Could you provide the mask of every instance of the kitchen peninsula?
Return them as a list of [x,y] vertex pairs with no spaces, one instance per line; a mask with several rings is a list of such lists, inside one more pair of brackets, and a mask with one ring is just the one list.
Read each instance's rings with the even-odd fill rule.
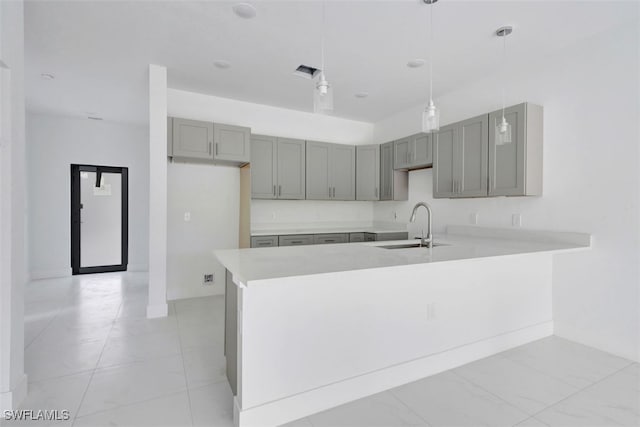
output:
[[445,234],[435,236],[434,248],[404,247],[415,241],[401,241],[245,249],[216,251],[215,256],[227,269],[225,348],[228,378],[234,393],[234,419],[237,426],[279,425],[362,397],[380,392],[553,334],[552,299],[552,259],[554,254],[590,248],[590,235],[579,233],[496,229],[465,226],[449,226]]

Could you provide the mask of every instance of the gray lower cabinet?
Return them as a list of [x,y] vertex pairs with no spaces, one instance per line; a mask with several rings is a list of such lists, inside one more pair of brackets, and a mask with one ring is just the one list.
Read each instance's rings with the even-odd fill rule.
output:
[[380,196],[379,200],[384,201],[389,201],[393,200],[398,201],[408,200],[408,171],[394,170],[394,142],[389,142],[380,145]]
[[380,145],[365,145],[356,147],[356,200],[369,201],[379,200],[380,174]]
[[185,159],[198,159],[213,160],[213,150],[214,130],[213,123],[179,118],[172,118],[172,153],[173,157]]
[[391,232],[373,233],[371,233],[375,235],[374,241],[381,241],[402,240],[407,240],[408,238],[408,232],[403,232],[399,231],[397,232]]
[[364,233],[364,241],[368,242],[371,241],[376,241],[376,234],[374,233]]
[[305,141],[260,135],[251,135],[251,171],[252,199],[305,199]]
[[488,153],[488,115],[484,115],[443,127],[434,135],[433,161],[433,188],[434,198],[482,197],[487,195]]
[[238,323],[237,318],[238,296],[238,291],[237,287],[232,281],[232,274],[227,270],[225,270],[225,314],[224,337],[224,354],[226,358],[226,375],[233,395],[237,394],[237,371],[238,357],[237,353],[238,337]]
[[307,141],[306,146],[306,199],[319,200],[355,200],[356,190],[356,154],[354,146],[311,141]]
[[310,245],[314,244],[314,235],[282,235],[278,237],[279,246],[291,246],[306,245]]
[[365,240],[365,233],[350,233],[349,236],[349,242],[364,242]]
[[314,244],[327,244],[348,243],[349,241],[349,234],[345,233],[332,233],[330,234],[317,234],[313,236]]
[[275,247],[279,245],[278,236],[276,235],[271,235],[269,236],[252,236],[250,243],[251,248],[266,247]]
[[510,107],[505,110],[505,119],[511,124],[512,142],[504,145],[495,145],[496,126],[502,121],[502,110],[495,111],[489,115],[488,196],[538,196],[542,194],[542,144],[543,112],[542,107],[532,104],[524,103]]
[[414,135],[394,141],[394,169],[399,170],[407,170],[427,167],[432,164],[432,135],[424,133],[419,133]]
[[246,127],[236,126],[217,123],[213,125],[213,134],[214,148],[213,159],[217,161],[235,163],[241,164],[250,162],[250,145],[251,129]]

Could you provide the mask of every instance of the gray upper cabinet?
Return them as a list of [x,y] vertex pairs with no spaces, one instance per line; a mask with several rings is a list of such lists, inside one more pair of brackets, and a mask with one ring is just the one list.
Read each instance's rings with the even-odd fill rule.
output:
[[368,201],[379,200],[380,174],[380,145],[356,146],[356,200]]
[[311,141],[307,141],[306,148],[306,199],[321,200],[355,200],[356,168],[356,152],[354,146]]
[[321,200],[329,200],[332,194],[331,189],[329,166],[331,154],[330,153],[330,144],[319,142],[308,141],[306,144],[306,199]]
[[380,145],[380,196],[379,200],[383,201],[398,200],[408,200],[408,171],[394,170],[394,142],[390,142]]
[[252,199],[305,199],[305,142],[301,140],[282,138],[260,135],[251,135],[251,167]]
[[504,145],[495,145],[496,126],[502,121],[502,110],[496,111],[489,115],[489,146],[488,167],[489,171],[488,192],[489,196],[530,196],[542,194],[542,139],[543,117],[542,107],[531,104],[524,103],[505,109],[505,118],[511,124],[512,142]]
[[487,195],[488,115],[484,115],[443,127],[434,135],[433,190],[434,198],[482,197]]
[[537,196],[542,194],[542,160],[543,108],[532,104],[524,103],[505,109],[505,118],[511,124],[512,142],[502,145],[495,144],[496,128],[502,119],[502,110],[497,111],[443,127],[434,137],[433,190],[435,198],[483,197],[492,196]]
[[424,133],[420,133],[398,140],[394,142],[394,169],[399,170],[407,170],[427,167],[432,165],[432,135]]
[[213,126],[213,140],[215,145],[213,159],[217,161],[224,162],[238,163],[241,164],[250,162],[250,144],[251,128],[236,126],[215,123]]
[[176,158],[213,160],[213,146],[214,134],[213,123],[177,118],[172,118],[172,155]]
[[457,151],[454,173],[454,197],[481,197],[487,195],[488,163],[488,117],[486,114],[457,123]]
[[258,135],[252,135],[251,140],[251,186],[252,198],[257,199],[273,199],[277,198],[277,137]]
[[280,199],[305,199],[305,183],[306,151],[306,145],[304,140],[300,140],[283,138],[277,138],[277,197]]

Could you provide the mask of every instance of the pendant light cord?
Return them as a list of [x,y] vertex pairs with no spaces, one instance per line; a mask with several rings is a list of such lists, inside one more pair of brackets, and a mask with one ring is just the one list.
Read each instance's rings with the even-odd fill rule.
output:
[[430,71],[429,94],[430,104],[433,100],[432,97],[433,93],[432,89],[433,85],[433,8],[433,3],[429,4],[430,23],[430,27],[429,25],[430,32],[429,36],[430,40],[429,51],[429,65]]
[[322,20],[321,41],[321,72],[324,73],[325,63],[324,64],[325,58],[324,58],[325,36],[325,17],[326,13],[325,8],[325,1],[323,1],[322,4]]
[[505,32],[502,36],[503,40],[503,71],[504,75],[503,78],[505,81],[503,81],[502,88],[502,116],[504,122],[505,115],[506,95],[506,71],[504,67],[506,64],[507,60],[506,39],[507,35],[506,30]]

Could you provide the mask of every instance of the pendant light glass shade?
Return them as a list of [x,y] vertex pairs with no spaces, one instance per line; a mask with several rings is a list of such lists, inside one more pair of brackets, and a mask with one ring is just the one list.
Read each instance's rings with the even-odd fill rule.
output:
[[511,124],[507,122],[506,118],[503,116],[501,122],[497,124],[495,134],[495,145],[503,145],[508,144],[512,142],[512,133]]
[[331,86],[328,82],[325,77],[324,72],[321,71],[314,92],[314,113],[324,113],[333,111],[333,90]]
[[440,113],[438,108],[434,104],[432,100],[431,100],[423,112],[422,119],[422,131],[426,133],[427,132],[431,132],[439,130],[439,119]]

